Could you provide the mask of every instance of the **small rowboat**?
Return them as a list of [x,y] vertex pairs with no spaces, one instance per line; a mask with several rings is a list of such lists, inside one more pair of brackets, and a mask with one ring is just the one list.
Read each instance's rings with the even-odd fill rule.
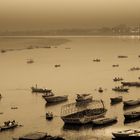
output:
[[104,118],[100,118],[98,119],[92,120],[92,123],[95,125],[104,125],[109,124],[115,122],[117,122],[117,117],[108,118],[102,117]]
[[52,120],[53,118],[53,113],[51,112],[52,113],[48,112],[46,114],[46,119],[48,120]]
[[10,125],[6,125],[0,126],[0,131],[2,131],[15,128],[19,125],[18,124],[16,121],[15,123]]

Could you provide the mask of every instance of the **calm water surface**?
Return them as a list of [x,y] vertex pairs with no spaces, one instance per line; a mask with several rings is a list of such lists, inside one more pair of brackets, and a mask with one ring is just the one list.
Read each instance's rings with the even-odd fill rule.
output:
[[[69,41],[61,44],[58,40],[62,38],[57,38],[58,43],[56,44],[50,41],[51,49],[42,48],[36,49],[21,49],[31,46],[46,46],[50,38],[40,37],[33,38],[31,37],[19,38],[21,37],[4,38],[0,38],[0,49],[17,49],[12,51],[8,51],[5,53],[0,53],[0,92],[3,97],[0,101],[0,112],[4,112],[0,117],[0,124],[8,120],[14,119],[24,126],[16,129],[3,132],[0,133],[0,140],[11,140],[11,139],[33,131],[46,131],[52,135],[61,135],[70,140],[75,140],[96,139],[100,140],[105,139],[111,139],[111,132],[121,129],[132,128],[136,128],[140,127],[140,121],[124,124],[124,120],[123,113],[130,110],[123,111],[123,104],[121,103],[110,107],[110,97],[114,97],[119,95],[123,96],[123,100],[135,99],[140,98],[140,88],[131,87],[129,93],[117,93],[112,91],[113,86],[119,86],[120,82],[114,83],[112,79],[115,77],[122,77],[127,81],[137,81],[140,75],[140,71],[129,71],[130,68],[140,66],[140,59],[138,56],[140,53],[140,41],[138,38],[124,37],[68,37]],[[118,122],[110,126],[100,128],[96,128],[91,125],[86,125],[81,127],[75,126],[76,127],[65,126],[60,117],[61,106],[67,103],[74,102],[77,93],[91,93],[94,99],[100,99],[104,100],[106,108],[108,109],[106,116],[118,116]],[[33,94],[30,89],[30,87],[36,84],[41,87],[46,87],[51,88],[56,95],[69,94],[69,101],[64,103],[51,106],[48,106],[40,94]],[[45,114],[48,111],[52,111],[56,117],[51,121],[46,121]],[[30,57],[36,62],[32,64],[27,64],[26,62]],[[129,58],[120,59],[116,57],[119,55],[127,55]],[[106,90],[102,93],[98,93],[97,89],[101,87]],[[97,58],[101,59],[101,62],[93,62],[92,60]],[[11,106],[17,106],[18,110],[11,110]],[[54,67],[55,64],[61,64],[61,67],[57,68]],[[113,64],[119,64],[119,67],[112,67]],[[140,107],[136,107],[131,110],[139,110]]]

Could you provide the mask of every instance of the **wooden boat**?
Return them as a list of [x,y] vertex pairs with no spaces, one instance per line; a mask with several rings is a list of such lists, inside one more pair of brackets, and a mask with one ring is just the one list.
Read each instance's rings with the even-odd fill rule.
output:
[[113,88],[111,89],[118,92],[128,92],[129,88],[125,88],[122,86]]
[[117,77],[116,77],[112,80],[115,82],[124,80],[122,79],[124,78]]
[[53,118],[53,113],[51,112],[47,112],[46,115],[46,119],[48,120],[52,120]]
[[43,88],[38,88],[36,84],[36,87],[31,87],[32,91],[33,92],[44,93],[48,93],[52,91],[51,89]]
[[111,104],[113,104],[117,103],[122,102],[123,99],[122,96],[117,96],[119,97],[110,98],[111,102]]
[[91,96],[93,95],[87,94],[77,94],[76,102],[91,102],[93,97]]
[[18,109],[18,107],[14,106],[16,107],[11,107],[11,109]]
[[102,60],[98,59],[93,59],[94,62],[100,62]]
[[2,96],[0,93],[0,98],[1,100]]
[[131,70],[129,71],[133,71],[140,70],[140,68],[138,67],[133,67],[129,69]]
[[119,54],[118,58],[128,58],[128,56],[120,55]]
[[108,118],[104,117],[103,118],[99,118],[94,120],[92,120],[92,123],[95,125],[102,125],[109,124],[115,122],[117,122],[117,117]]
[[34,61],[33,59],[27,59],[27,64],[31,64],[35,62]]
[[0,127],[0,131],[9,130],[7,129],[12,129],[18,126],[18,123],[14,121],[15,122],[11,121],[13,122],[9,121],[7,122],[5,122],[5,124],[1,126]]
[[132,112],[128,112],[124,114],[125,120],[130,120],[140,118],[140,111],[130,111]]
[[120,83],[124,86],[131,86],[140,87],[140,82],[122,82]]
[[49,92],[42,95],[43,98],[46,97],[54,96],[54,93],[53,92]]
[[44,99],[48,102],[46,103],[51,103],[62,102],[68,100],[68,95],[64,95],[62,96],[56,96],[48,97],[44,97]]
[[138,129],[139,130],[135,129],[128,129],[126,130],[114,132],[112,132],[112,135],[116,138],[120,138],[118,139],[123,138],[124,139],[125,138],[129,138],[129,137],[134,135],[138,133],[140,133],[140,130]]
[[57,64],[53,66],[56,67],[56,68],[62,66],[60,64]]
[[7,51],[3,49],[2,48],[1,53],[5,53]]
[[119,67],[119,64],[113,64],[112,67]]
[[106,114],[107,109],[105,109],[104,104],[102,100],[94,100],[93,102],[86,104],[82,106],[76,106],[76,103],[73,103],[62,106],[61,111],[61,118],[64,122],[66,124],[85,124],[90,122],[95,119],[102,117]]
[[128,107],[138,105],[140,105],[140,99],[136,99],[138,100],[130,100],[122,102],[124,103],[124,107]]
[[100,87],[99,86],[98,92],[102,93],[103,91],[104,90]]

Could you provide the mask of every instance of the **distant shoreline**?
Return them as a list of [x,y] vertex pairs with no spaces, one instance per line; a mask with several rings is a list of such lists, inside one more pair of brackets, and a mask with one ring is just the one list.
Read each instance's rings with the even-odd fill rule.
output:
[[0,35],[0,38],[9,38],[7,37],[12,38],[13,37],[14,38],[18,37],[19,38],[23,38],[21,37],[25,38],[28,37],[33,38],[31,37],[35,38],[33,37],[38,38],[66,38],[64,37],[68,38],[71,37],[69,38],[73,37],[71,38],[87,37],[98,37],[96,38],[101,37],[114,37],[112,38],[116,37],[115,38],[125,37],[134,38],[132,37],[139,38],[140,38],[140,35],[50,35],[52,36],[48,35],[27,35],[29,36],[23,35],[10,35],[12,36],[6,35]]

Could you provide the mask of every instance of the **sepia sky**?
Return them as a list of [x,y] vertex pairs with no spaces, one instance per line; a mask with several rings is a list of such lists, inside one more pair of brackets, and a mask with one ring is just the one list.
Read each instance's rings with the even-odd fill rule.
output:
[[33,29],[56,28],[79,28],[83,27],[86,28],[104,26],[110,26],[124,23],[125,24],[131,25],[135,25],[140,23],[140,0],[0,0],[0,29]]

